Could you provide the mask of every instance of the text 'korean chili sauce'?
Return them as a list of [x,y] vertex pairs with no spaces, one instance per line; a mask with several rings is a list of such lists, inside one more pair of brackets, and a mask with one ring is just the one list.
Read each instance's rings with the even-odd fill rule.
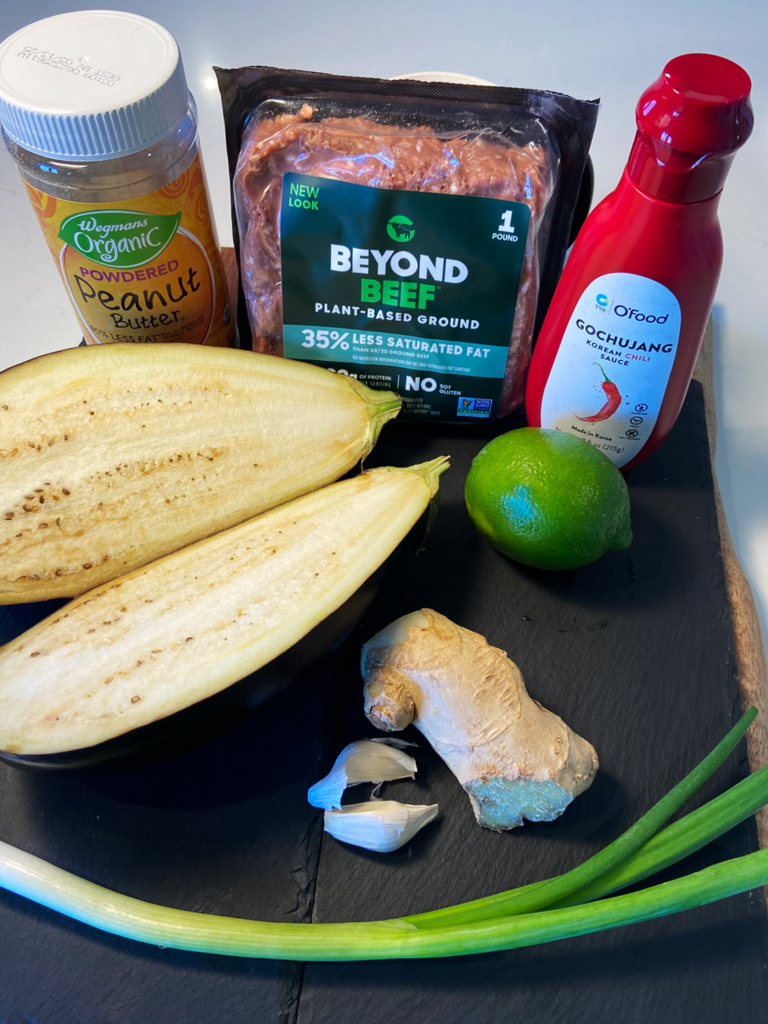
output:
[[578,435],[603,452],[620,468],[626,469],[646,458],[667,436],[682,406],[712,305],[722,260],[722,243],[717,211],[721,191],[736,150],[746,141],[753,127],[749,77],[741,67],[723,58],[706,54],[688,54],[673,59],[640,99],[636,111],[638,130],[620,185],[589,216],[579,234],[548,311],[531,361],[526,393],[528,423]]

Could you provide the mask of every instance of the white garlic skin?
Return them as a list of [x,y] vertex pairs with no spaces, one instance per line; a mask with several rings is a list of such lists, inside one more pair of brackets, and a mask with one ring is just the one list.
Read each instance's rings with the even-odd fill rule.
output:
[[308,792],[308,801],[312,806],[326,809],[341,808],[341,798],[347,787],[361,783],[377,783],[405,778],[415,778],[417,767],[415,760],[401,749],[406,744],[402,741],[387,742],[388,738],[383,743],[380,739],[355,741],[342,750],[328,775],[310,788]]
[[375,800],[367,802],[348,805],[339,810],[325,810],[324,830],[341,841],[376,852],[391,852],[408,843],[418,831],[434,819],[438,813],[438,805],[408,805],[396,801]]

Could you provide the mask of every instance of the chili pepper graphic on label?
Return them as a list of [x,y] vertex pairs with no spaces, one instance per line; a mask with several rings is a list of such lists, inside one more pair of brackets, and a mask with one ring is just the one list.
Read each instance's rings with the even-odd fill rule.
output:
[[581,417],[577,416],[576,418],[583,422],[592,423],[604,421],[611,417],[618,408],[621,402],[621,396],[617,385],[610,380],[606,374],[603,368],[599,363],[595,362],[594,365],[598,366],[604,378],[602,385],[603,390],[606,396],[606,402],[596,414],[586,417]]

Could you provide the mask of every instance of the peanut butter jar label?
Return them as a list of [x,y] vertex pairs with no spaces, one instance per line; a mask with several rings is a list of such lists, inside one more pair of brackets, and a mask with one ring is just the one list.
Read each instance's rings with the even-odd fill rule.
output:
[[234,342],[234,326],[221,260],[212,224],[199,154],[187,170],[178,178],[160,190],[137,198],[105,204],[79,204],[55,198],[25,184],[89,344],[173,342],[226,346]]

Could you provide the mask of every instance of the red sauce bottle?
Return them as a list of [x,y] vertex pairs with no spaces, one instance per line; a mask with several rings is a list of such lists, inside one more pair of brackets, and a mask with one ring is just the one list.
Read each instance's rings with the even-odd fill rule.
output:
[[720,194],[736,150],[746,141],[753,127],[749,75],[733,62],[709,54],[688,54],[673,59],[640,99],[636,111],[638,131],[620,184],[588,217],[577,238],[542,327],[531,362],[526,393],[528,424],[562,430],[583,437],[625,471],[645,458],[666,438],[681,409],[713,302],[722,260],[722,243],[717,211]]

